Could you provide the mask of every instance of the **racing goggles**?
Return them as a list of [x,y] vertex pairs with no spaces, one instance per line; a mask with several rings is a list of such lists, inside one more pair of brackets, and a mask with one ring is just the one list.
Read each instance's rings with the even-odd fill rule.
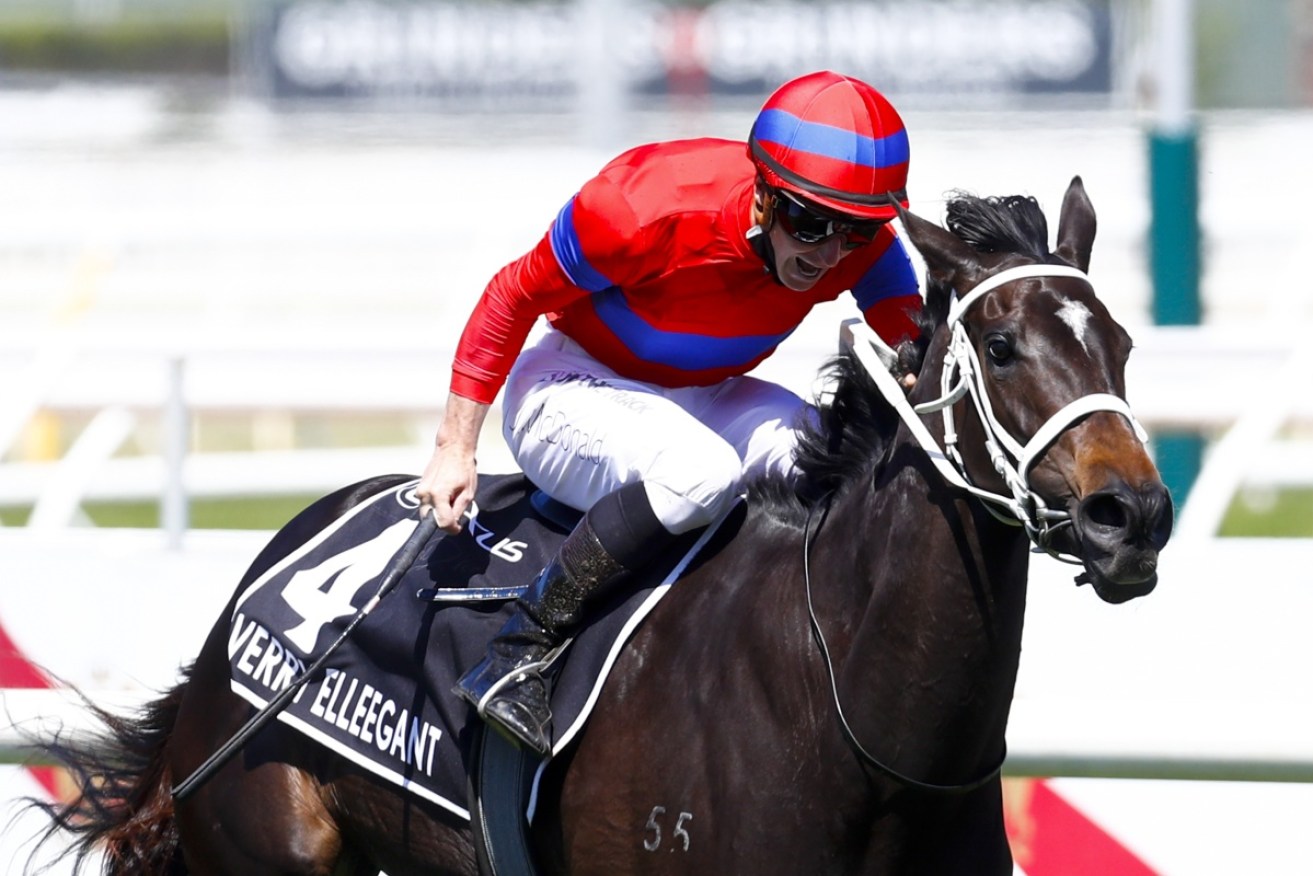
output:
[[859,220],[849,217],[821,212],[818,208],[804,203],[785,191],[775,190],[775,214],[785,232],[799,242],[809,245],[817,245],[836,234],[844,236],[844,249],[854,249],[871,243],[880,229],[888,220]]

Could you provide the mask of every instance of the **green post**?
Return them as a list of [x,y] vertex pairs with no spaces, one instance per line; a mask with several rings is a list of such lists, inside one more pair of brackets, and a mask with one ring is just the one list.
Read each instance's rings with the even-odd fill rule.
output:
[[1162,431],[1156,433],[1153,438],[1155,460],[1164,483],[1168,488],[1177,510],[1183,506],[1202,465],[1204,441],[1198,432]]
[[[1155,132],[1150,135],[1150,179],[1152,214],[1150,241],[1153,322],[1159,325],[1198,325],[1202,318],[1200,295],[1200,235],[1198,221],[1198,149],[1196,132],[1192,126],[1173,132]],[[1197,432],[1172,432],[1155,435],[1153,445],[1160,472],[1178,507],[1184,504],[1202,465],[1205,438]]]
[[1196,325],[1201,322],[1198,208],[1198,159],[1197,136],[1193,128],[1182,132],[1151,134],[1149,164],[1152,211],[1150,242],[1154,323],[1161,325]]

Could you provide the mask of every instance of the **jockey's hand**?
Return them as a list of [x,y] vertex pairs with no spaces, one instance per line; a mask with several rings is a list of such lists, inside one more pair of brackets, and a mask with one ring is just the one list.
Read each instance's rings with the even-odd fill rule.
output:
[[905,392],[910,392],[915,385],[920,370],[929,344],[929,338],[923,334],[915,339],[905,339],[896,346],[897,358],[897,363],[893,370],[898,382]]
[[460,517],[468,508],[474,498],[477,481],[477,471],[474,455],[460,452],[453,448],[448,450],[438,445],[426,467],[417,491],[421,504],[421,514],[434,513],[438,527],[451,533],[458,533],[461,528]]
[[476,447],[488,406],[453,394],[449,398],[448,405],[435,442],[435,448],[417,488],[417,495],[421,503],[421,514],[434,513],[438,527],[452,533],[460,532],[461,516],[473,501],[477,484]]

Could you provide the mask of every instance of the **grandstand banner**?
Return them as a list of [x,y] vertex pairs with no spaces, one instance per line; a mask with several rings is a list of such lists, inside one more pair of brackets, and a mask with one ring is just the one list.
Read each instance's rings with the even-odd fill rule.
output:
[[949,99],[1040,94],[1106,96],[1114,90],[1112,0],[865,0],[858,2],[758,2],[727,0],[696,8],[611,0],[581,0],[571,3],[509,2],[425,2],[421,0],[276,0],[255,5],[244,52],[272,96],[279,98],[419,98],[540,109],[569,107],[585,77],[612,70],[632,95],[696,94],[758,97],[792,75],[826,67],[861,77],[894,95]]

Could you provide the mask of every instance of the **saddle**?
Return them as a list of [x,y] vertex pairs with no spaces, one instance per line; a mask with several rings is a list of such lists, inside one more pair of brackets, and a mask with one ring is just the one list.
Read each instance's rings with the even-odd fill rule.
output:
[[[460,534],[431,539],[391,594],[330,658],[321,677],[312,678],[277,719],[366,770],[473,823],[483,873],[534,873],[530,853],[524,848],[531,791],[543,764],[485,727],[470,706],[450,693],[457,678],[482,657],[488,642],[514,610],[514,598],[530,585],[577,521],[579,513],[544,496],[522,474],[481,476],[468,525]],[[418,522],[414,481],[378,493],[356,506],[256,579],[236,600],[230,619],[229,652],[232,690],[259,709],[275,697],[338,635],[337,626],[370,599],[386,566]],[[697,531],[680,540],[680,549],[636,577],[626,590],[590,610],[590,621],[552,668],[553,754],[561,752],[579,733],[624,642],[691,560],[704,540]]]

